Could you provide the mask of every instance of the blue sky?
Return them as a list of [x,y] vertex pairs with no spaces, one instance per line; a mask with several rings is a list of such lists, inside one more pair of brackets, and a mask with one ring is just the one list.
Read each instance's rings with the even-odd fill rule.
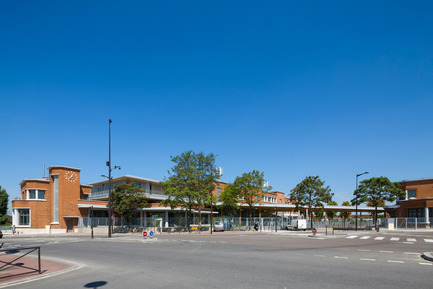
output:
[[107,174],[108,144],[108,118],[112,119],[112,163],[121,166],[123,170],[114,172],[115,177],[127,174],[163,180],[171,166],[170,157],[188,150],[215,154],[224,173],[223,180],[230,182],[237,176],[254,169],[263,171],[272,188],[288,193],[307,175],[319,175],[331,188],[338,203],[352,198],[356,174],[369,170],[367,177],[386,176],[393,181],[418,178],[432,178],[433,145],[433,36],[432,5],[430,1],[277,1],[268,4],[262,1],[129,1],[93,1],[89,3],[56,1],[8,1],[0,5],[0,184],[13,199],[19,195],[19,182],[26,178],[37,178],[43,176],[43,166],[60,165],[82,168],[81,182],[85,184],[101,181],[100,174]]

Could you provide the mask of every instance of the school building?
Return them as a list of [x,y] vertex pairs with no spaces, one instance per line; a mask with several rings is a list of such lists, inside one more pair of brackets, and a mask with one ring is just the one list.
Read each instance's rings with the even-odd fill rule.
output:
[[418,224],[422,226],[429,227],[432,222],[433,224],[433,179],[417,179],[415,180],[404,180],[399,182],[401,189],[406,192],[406,196],[398,200],[397,200],[395,205],[387,206],[384,207],[387,212],[394,218],[405,218],[416,219]]
[[[52,166],[48,168],[49,176],[41,179],[25,179],[20,183],[21,193],[21,200],[12,200],[12,222],[18,232],[28,234],[89,232],[91,224],[100,232],[106,232],[108,227],[108,208],[109,184],[108,180],[86,185],[80,183],[81,169],[64,166]],[[162,228],[170,228],[178,226],[184,226],[187,218],[185,210],[181,208],[162,207],[161,202],[169,197],[163,191],[159,181],[130,175],[112,179],[112,190],[116,184],[133,183],[144,191],[143,196],[148,200],[148,206],[140,209],[139,216],[132,219],[132,226],[144,228],[156,226]],[[297,209],[295,205],[290,203],[290,199],[286,198],[284,192],[274,191],[265,193],[260,200],[255,200],[255,205],[251,208],[253,217],[258,218],[266,217],[280,219],[280,225],[285,226],[290,218],[304,216],[308,213],[305,208]],[[192,212],[192,218],[188,218],[190,224],[197,224],[199,215],[203,224],[210,224],[210,216],[217,217],[223,215],[217,209],[220,204],[219,199],[227,183],[218,180],[212,193],[217,202],[210,207],[201,208],[200,213],[196,207]],[[239,210],[233,218],[246,219],[249,215],[250,208],[244,200],[238,200]],[[121,232],[125,225],[122,217],[117,215],[112,219],[114,231]],[[355,211],[355,207],[326,206],[320,211]],[[371,207],[358,207],[358,212],[371,212],[375,209]],[[89,209],[93,210],[93,217],[90,218]],[[383,208],[378,208],[381,213]]]

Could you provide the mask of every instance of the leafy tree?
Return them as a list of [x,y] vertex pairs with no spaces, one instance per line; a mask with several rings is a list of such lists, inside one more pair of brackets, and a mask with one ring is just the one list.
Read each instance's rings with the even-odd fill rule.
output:
[[0,186],[0,224],[4,224],[8,221],[8,217],[7,214],[9,197],[5,189]]
[[405,192],[401,190],[398,182],[392,182],[386,177],[380,176],[382,177],[375,177],[361,181],[358,191],[353,192],[355,196],[352,200],[352,204],[356,204],[356,196],[358,196],[358,205],[361,203],[369,203],[370,205],[375,207],[375,214],[375,226],[377,230],[377,208],[382,205],[387,201],[391,202],[395,201],[398,197],[405,197]]
[[133,217],[138,215],[140,208],[147,206],[147,201],[144,197],[144,190],[138,187],[133,182],[131,183],[115,185],[114,190],[112,197],[113,208],[116,213],[122,215],[125,220],[128,224],[129,232],[131,228],[131,222]]
[[265,182],[264,173],[256,170],[250,171],[252,172],[245,173],[240,176],[236,177],[235,181],[229,186],[233,186],[233,191],[238,192],[238,196],[245,201],[249,208],[249,230],[251,230],[252,214],[252,207],[262,199],[264,192],[269,191],[272,187],[265,187],[264,184]]
[[[335,211],[329,211],[327,212],[328,220],[329,221],[333,222],[333,220],[335,217],[337,212]],[[339,204],[335,201],[331,201],[327,203],[327,205],[332,206],[336,206]]]
[[290,198],[291,202],[295,202],[296,208],[307,206],[309,210],[310,216],[311,227],[313,227],[313,223],[312,214],[313,216],[312,208],[323,207],[323,203],[329,203],[332,199],[333,193],[329,192],[332,190],[328,187],[323,187],[325,182],[320,180],[319,176],[308,176],[291,191]]
[[[340,212],[340,215],[343,219],[343,228],[345,228],[345,223],[348,217],[349,218],[351,216],[351,212],[349,211],[344,211]],[[342,204],[342,206],[351,206],[351,203],[348,201],[344,201]]]
[[164,191],[169,197],[160,204],[167,206],[168,204],[171,208],[180,207],[187,209],[187,218],[186,222],[189,230],[190,226],[189,219],[194,208],[198,208],[199,212],[199,226],[201,229],[201,211],[202,207],[210,202],[210,197],[215,185],[216,180],[220,179],[220,173],[215,164],[215,156],[213,153],[206,155],[202,152],[198,153],[191,151],[187,151],[178,156],[171,156],[171,161],[175,164],[168,173],[169,177],[164,181],[160,183]]
[[238,200],[240,197],[240,190],[234,184],[230,183],[224,188],[224,190],[220,196],[220,200],[221,204],[218,208],[222,213],[222,215],[229,216],[233,215],[234,214],[238,211]]

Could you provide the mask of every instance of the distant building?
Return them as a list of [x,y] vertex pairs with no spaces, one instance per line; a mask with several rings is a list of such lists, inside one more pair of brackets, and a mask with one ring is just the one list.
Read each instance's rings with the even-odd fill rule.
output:
[[405,191],[406,193],[405,197],[397,200],[395,205],[384,207],[390,213],[391,217],[404,218],[417,218],[419,223],[425,223],[427,227],[431,223],[433,216],[433,179],[419,179],[417,180],[406,180],[399,182],[401,189]]

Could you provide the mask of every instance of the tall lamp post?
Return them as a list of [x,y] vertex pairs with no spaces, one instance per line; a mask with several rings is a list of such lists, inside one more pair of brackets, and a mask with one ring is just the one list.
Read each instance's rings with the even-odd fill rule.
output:
[[[108,177],[104,175],[101,176],[104,177],[108,178],[109,182],[108,204],[108,237],[110,238],[112,234],[112,219],[114,215],[113,216],[112,199],[112,187],[111,180],[112,182],[111,171],[112,171],[111,164],[111,125],[112,121],[113,120],[109,119],[109,159],[106,163],[109,172]],[[114,169],[121,169],[120,166],[115,166]]]
[[356,197],[356,214],[355,219],[356,217],[356,223],[355,225],[356,229],[357,232],[358,228],[358,177],[365,174],[368,174],[368,172],[363,172],[365,173],[357,174],[356,175],[356,189],[355,193]]

